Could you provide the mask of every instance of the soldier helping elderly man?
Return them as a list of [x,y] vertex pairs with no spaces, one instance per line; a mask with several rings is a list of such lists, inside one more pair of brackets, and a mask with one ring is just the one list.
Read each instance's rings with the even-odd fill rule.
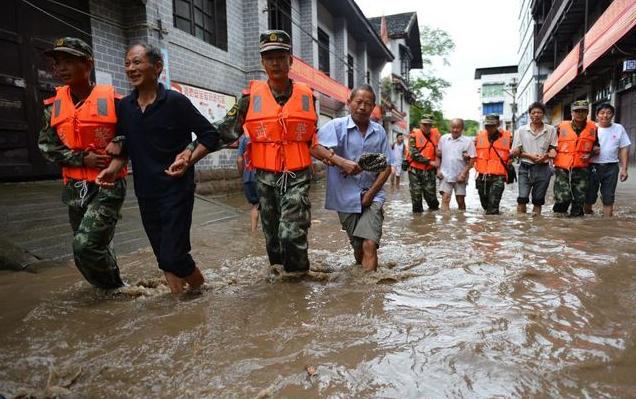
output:
[[261,33],[258,45],[267,80],[250,82],[243,95],[221,120],[211,123],[197,111],[188,98],[164,86],[158,81],[164,65],[160,49],[144,43],[133,44],[126,53],[125,72],[134,90],[123,99],[111,86],[95,84],[89,79],[93,68],[93,49],[80,39],[68,37],[58,39],[46,54],[54,60],[55,73],[64,83],[44,104],[44,123],[37,143],[45,158],[60,165],[64,182],[62,200],[67,205],[73,236],[73,255],[78,270],[91,285],[107,290],[124,286],[111,242],[126,193],[127,161],[132,163],[135,190],[143,226],[171,292],[178,295],[186,288],[201,288],[205,277],[190,254],[190,235],[195,186],[193,165],[211,151],[218,150],[243,136],[240,167],[250,172],[249,201],[253,204],[252,231],[260,215],[269,263],[291,277],[302,277],[309,271],[308,234],[311,220],[309,192],[313,157],[327,164],[326,208],[337,211],[340,224],[349,238],[355,261],[368,271],[377,270],[386,196],[383,186],[394,170],[395,186],[399,189],[398,165],[408,171],[412,212],[421,214],[423,199],[431,211],[438,210],[437,185],[442,195],[442,209],[448,210],[453,191],[460,210],[464,210],[468,176],[473,164],[477,173],[476,186],[485,214],[498,214],[504,189],[514,178],[513,158],[520,159],[517,213],[526,213],[526,204],[532,202],[534,215],[540,215],[551,176],[554,169],[554,212],[580,216],[591,212],[600,188],[604,216],[612,216],[617,180],[626,181],[629,139],[622,125],[613,122],[614,108],[606,103],[597,108],[598,125],[588,119],[589,103],[576,100],[571,107],[573,120],[561,122],[556,129],[544,122],[546,106],[536,102],[529,107],[530,122],[513,134],[503,129],[498,115],[486,115],[483,128],[473,140],[462,135],[465,121],[453,118],[450,132],[443,136],[433,125],[433,117],[425,114],[404,145],[399,135],[392,147],[383,126],[369,119],[378,100],[372,87],[364,84],[351,90],[347,105],[349,115],[329,121],[319,129],[313,89],[288,77],[293,62],[291,37],[284,31],[272,30]]

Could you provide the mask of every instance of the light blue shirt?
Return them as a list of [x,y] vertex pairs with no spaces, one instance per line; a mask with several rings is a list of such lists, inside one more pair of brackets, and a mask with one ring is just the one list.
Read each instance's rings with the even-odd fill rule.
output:
[[[370,121],[366,136],[362,134],[350,116],[346,116],[327,122],[318,132],[318,143],[327,148],[332,148],[338,156],[357,162],[363,153],[385,153],[390,165],[392,158],[389,148],[386,132],[380,124]],[[378,173],[364,171],[354,176],[344,176],[340,168],[333,166],[327,166],[327,186],[325,208],[346,213],[362,213],[361,198],[362,192],[368,190],[377,178]],[[373,202],[384,202],[385,198],[384,190],[382,188],[374,197]]]

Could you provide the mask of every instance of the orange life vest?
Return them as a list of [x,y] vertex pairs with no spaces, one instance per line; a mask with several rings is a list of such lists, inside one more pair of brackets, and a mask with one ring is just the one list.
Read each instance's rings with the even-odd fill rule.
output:
[[305,169],[311,165],[310,145],[315,138],[317,118],[312,91],[307,85],[294,82],[291,96],[282,107],[276,102],[266,81],[250,81],[250,102],[243,128],[250,138],[248,145],[252,168],[274,172],[293,171]]
[[475,168],[478,173],[488,175],[493,175],[508,176],[507,166],[510,155],[511,138],[512,136],[509,131],[500,131],[500,137],[493,143],[489,142],[488,131],[484,130],[478,133],[476,139],[476,155]]
[[[69,86],[57,87],[55,96],[44,101],[45,105],[53,105],[51,115],[50,126],[55,129],[63,144],[71,150],[80,151],[88,150],[103,155],[106,147],[114,137],[116,132],[115,93],[113,86],[103,85],[96,85],[90,94],[80,106],[76,108],[72,99]],[[82,166],[63,166],[62,172],[65,183],[69,179],[94,181],[101,169]],[[128,173],[125,166],[119,173],[117,179],[124,177]]]
[[[437,155],[436,154],[438,145],[441,135],[437,128],[431,128],[429,136],[426,136],[421,129],[415,129],[408,135],[415,138],[415,146],[421,155],[432,161],[436,159]],[[410,153],[410,150],[406,150],[406,158],[411,168],[422,170],[429,170],[434,169],[434,166],[413,160]]]
[[580,136],[576,134],[571,125],[571,121],[564,121],[559,124],[559,133],[557,149],[557,155],[554,161],[554,166],[559,168],[568,170],[574,168],[586,168],[589,164],[589,156],[586,160],[582,157],[585,155],[591,155],[592,150],[596,139],[596,125],[592,121],[587,121],[585,128],[581,131]]

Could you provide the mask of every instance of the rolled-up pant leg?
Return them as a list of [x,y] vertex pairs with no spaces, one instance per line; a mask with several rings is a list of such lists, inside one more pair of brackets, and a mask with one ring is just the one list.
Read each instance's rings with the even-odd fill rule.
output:
[[423,212],[422,196],[424,184],[422,174],[413,170],[409,170],[408,174],[409,178],[409,188],[412,204],[412,212],[417,213]]
[[187,191],[163,197],[148,199],[138,198],[139,206],[143,225],[152,247],[160,269],[165,272],[169,272],[181,278],[191,275],[196,265],[191,255],[190,232],[194,199],[194,191]]
[[572,189],[572,204],[570,212],[570,216],[584,216],[584,209],[583,207],[585,200],[586,193],[588,188],[589,170],[586,168],[579,168],[575,169],[572,169],[571,185]]
[[288,187],[281,197],[281,215],[278,236],[281,244],[283,257],[283,264],[285,271],[290,272],[305,271],[309,270],[308,247],[307,236],[311,221],[311,207],[308,194],[310,186],[309,182],[304,183]]
[[260,197],[260,211],[261,221],[266,242],[266,248],[270,264],[282,264],[286,272],[307,271],[309,268],[307,236],[311,218],[309,195],[310,181],[308,180],[287,186],[285,191],[281,192],[281,187],[263,183],[257,180]]
[[572,195],[570,187],[569,176],[569,171],[559,168],[555,168],[555,178],[553,190],[555,203],[553,207],[553,211],[557,213],[566,213],[572,200]]
[[424,171],[423,178],[423,183],[422,190],[423,196],[430,210],[439,210],[439,202],[437,198],[436,175],[435,169],[434,169]]
[[114,289],[123,286],[114,251],[111,246],[112,241],[122,205],[125,198],[126,186],[125,180],[120,180],[113,189],[100,188],[88,199],[84,207],[69,205],[69,219],[74,233],[73,244],[73,253],[76,266],[88,282],[96,287],[104,289]]

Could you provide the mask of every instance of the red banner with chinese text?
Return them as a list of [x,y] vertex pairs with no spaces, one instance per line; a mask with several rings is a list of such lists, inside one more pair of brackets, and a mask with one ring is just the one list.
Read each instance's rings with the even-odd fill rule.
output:
[[346,103],[349,95],[349,89],[335,80],[326,75],[321,71],[314,68],[297,57],[293,56],[294,60],[289,73],[290,78],[306,84],[312,88],[341,102]]

